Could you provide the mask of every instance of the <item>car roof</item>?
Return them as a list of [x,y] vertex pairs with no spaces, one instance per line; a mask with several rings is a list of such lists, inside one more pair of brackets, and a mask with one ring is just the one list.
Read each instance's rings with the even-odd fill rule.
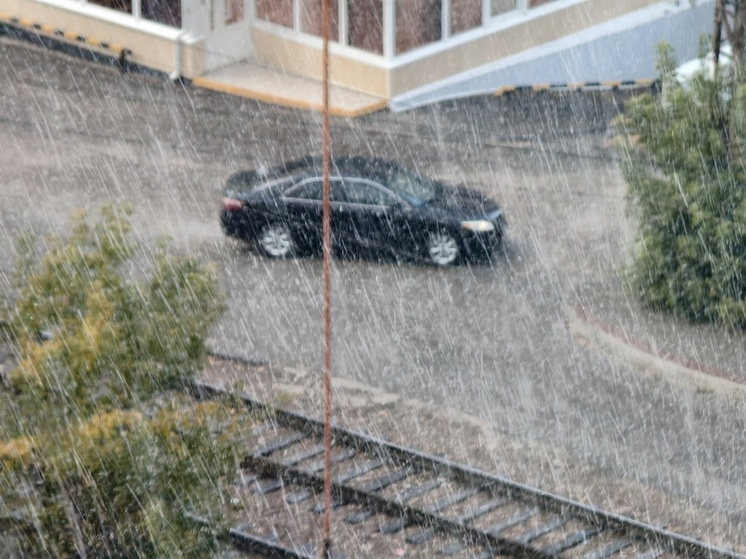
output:
[[[226,187],[230,189],[237,188],[245,189],[252,188],[272,182],[276,182],[283,178],[294,179],[315,175],[322,173],[323,165],[322,156],[311,156],[288,161],[272,167],[263,167],[253,170],[245,170],[236,172],[228,178]],[[397,163],[380,158],[364,156],[352,156],[346,155],[333,157],[331,163],[333,175],[350,176],[357,176],[382,181],[391,176],[392,172],[401,168]]]

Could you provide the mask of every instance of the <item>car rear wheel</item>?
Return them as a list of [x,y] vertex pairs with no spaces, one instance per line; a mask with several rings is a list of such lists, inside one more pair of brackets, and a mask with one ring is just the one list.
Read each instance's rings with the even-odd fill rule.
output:
[[267,225],[263,228],[257,240],[261,252],[272,258],[285,258],[291,256],[295,249],[295,243],[291,232],[286,225],[277,223]]
[[446,266],[455,263],[458,259],[460,250],[459,245],[455,238],[446,232],[437,232],[430,234],[428,241],[428,254],[431,262],[439,266]]

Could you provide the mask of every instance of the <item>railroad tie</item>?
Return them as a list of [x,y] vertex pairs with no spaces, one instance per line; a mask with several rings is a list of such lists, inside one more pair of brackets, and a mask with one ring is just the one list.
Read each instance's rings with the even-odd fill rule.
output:
[[382,525],[379,527],[379,531],[384,534],[392,534],[397,532],[401,530],[407,526],[408,521],[403,518],[399,518],[397,519]]
[[284,482],[280,478],[276,479],[271,479],[265,482],[258,485],[255,491],[256,494],[265,495],[276,491],[284,487]]
[[558,555],[571,548],[581,544],[601,533],[603,530],[599,527],[593,527],[577,531],[561,541],[548,547],[541,549],[542,553],[549,555]]
[[[355,456],[358,452],[353,448],[346,448],[331,457],[331,463],[334,464],[344,461]],[[316,474],[325,468],[325,460],[321,459],[302,469],[303,473],[310,475]]]
[[508,503],[508,499],[505,497],[498,497],[487,502],[472,510],[465,512],[454,520],[456,524],[464,525],[491,512],[496,509],[503,506]]
[[[321,514],[326,511],[326,507],[323,502],[317,504],[311,509],[313,513],[317,514]],[[346,504],[343,500],[333,499],[331,503],[331,510],[334,510]]]
[[[440,478],[436,478],[424,484],[410,488],[401,495],[398,496],[396,500],[398,504],[403,504],[417,497],[435,489],[441,485],[445,481]],[[390,534],[400,531],[408,525],[410,521],[404,518],[399,518],[380,527],[380,531],[385,534]]]
[[342,485],[355,478],[370,472],[384,465],[383,459],[377,458],[356,466],[347,471],[340,474],[333,479],[333,483],[336,484]]
[[286,494],[285,499],[286,503],[292,505],[298,504],[311,498],[313,494],[310,490],[302,489],[292,493]]
[[[314,542],[308,542],[298,547],[296,552],[304,555],[310,557],[319,557],[319,551],[317,544]],[[332,549],[331,555],[331,559],[346,559],[345,556],[335,552]]]
[[635,557],[634,559],[657,559],[661,556],[668,552],[666,549],[658,548],[653,548]]
[[302,450],[280,462],[283,465],[289,467],[295,466],[308,459],[316,457],[324,452],[325,446],[322,442],[308,448]]
[[369,509],[364,509],[357,512],[351,514],[347,516],[344,520],[347,524],[354,525],[364,521],[376,514],[375,512]]
[[[393,484],[403,480],[409,476],[410,472],[406,469],[402,469],[395,472],[384,475],[369,482],[360,489],[365,493],[374,493],[380,491]],[[376,513],[369,509],[364,509],[347,516],[344,521],[349,524],[354,525],[366,520]]]
[[393,484],[403,480],[410,475],[410,471],[407,469],[402,469],[395,472],[387,474],[375,479],[361,487],[361,491],[367,493],[372,493],[380,491]]
[[396,498],[397,504],[403,504],[413,499],[438,487],[445,481],[441,478],[435,478],[421,485],[412,487],[407,490]]
[[582,559],[605,559],[628,547],[634,543],[633,540],[623,538],[617,540],[598,550],[589,553],[583,556]]
[[434,513],[464,501],[473,496],[481,491],[481,489],[477,487],[467,487],[467,488],[455,493],[451,495],[448,495],[431,507],[427,509],[427,513]]
[[562,517],[556,517],[543,524],[540,525],[516,538],[516,542],[523,544],[528,544],[541,537],[565,525],[568,520]]
[[294,432],[271,441],[258,449],[252,452],[252,457],[265,457],[277,451],[293,445],[307,437],[306,433],[298,432]]
[[482,504],[476,508],[465,512],[454,520],[455,523],[463,526],[480,517],[490,513],[494,510],[503,506],[508,503],[507,497],[499,497],[497,498]]
[[431,539],[435,536],[437,532],[434,528],[428,528],[430,529],[423,530],[415,534],[409,536],[405,538],[406,543],[414,545],[419,545]]
[[468,547],[462,542],[456,542],[452,543],[441,549],[437,553],[437,555],[445,556],[449,556],[456,555]]
[[[456,505],[463,502],[470,497],[472,497],[482,490],[478,487],[467,487],[466,489],[445,497],[427,510],[428,514],[433,514],[451,506]],[[438,531],[433,528],[428,528],[427,530],[423,530],[407,537],[405,541],[414,545],[418,545],[427,541],[433,538]]]
[[535,515],[540,511],[536,508],[529,508],[521,511],[511,517],[501,521],[485,530],[488,533],[495,536],[521,523]]

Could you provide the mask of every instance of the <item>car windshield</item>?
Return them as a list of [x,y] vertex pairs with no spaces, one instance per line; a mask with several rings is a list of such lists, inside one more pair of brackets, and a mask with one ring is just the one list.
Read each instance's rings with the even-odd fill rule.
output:
[[409,202],[414,205],[421,205],[434,200],[438,196],[440,189],[437,184],[423,177],[414,171],[405,169],[394,169],[388,183],[389,188],[395,193]]

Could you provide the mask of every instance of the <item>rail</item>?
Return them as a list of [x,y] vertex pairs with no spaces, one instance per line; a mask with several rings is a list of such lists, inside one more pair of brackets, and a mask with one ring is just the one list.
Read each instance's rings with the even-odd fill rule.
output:
[[[333,481],[332,488],[335,525],[351,527],[377,517],[377,538],[399,537],[401,545],[415,553],[429,546],[423,556],[435,553],[484,559],[501,555],[547,558],[567,553],[587,559],[606,559],[622,552],[636,559],[656,559],[664,555],[685,559],[746,559],[744,555],[587,505],[460,464],[334,426]],[[320,496],[323,488],[323,461],[317,460],[323,451],[323,423],[297,413],[274,410],[244,395],[243,402],[269,419],[258,427],[246,453],[244,489],[263,499],[270,499],[275,509],[299,516],[292,522],[301,525],[313,524],[314,516],[326,511]],[[308,557],[319,551],[321,542],[313,539],[300,543],[292,537],[285,541],[277,534],[251,530],[252,520],[230,532],[234,542],[275,557]],[[198,398],[210,398],[222,394],[221,388],[197,381],[191,387]],[[345,548],[348,542],[338,535],[335,542],[352,557],[356,551]]]

